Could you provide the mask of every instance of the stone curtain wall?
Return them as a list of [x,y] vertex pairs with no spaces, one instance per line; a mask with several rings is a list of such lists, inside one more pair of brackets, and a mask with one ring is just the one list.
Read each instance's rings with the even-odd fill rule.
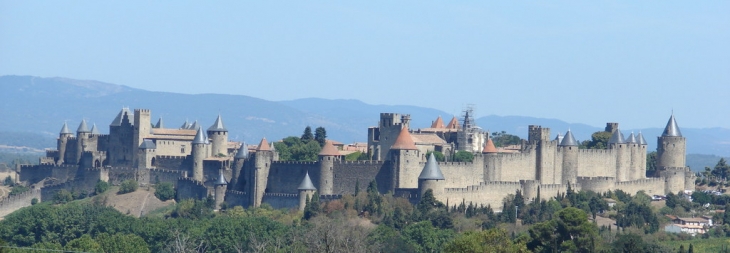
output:
[[268,177],[267,186],[265,192],[270,193],[285,193],[298,194],[298,187],[304,178],[306,172],[308,172],[314,186],[319,189],[320,185],[319,182],[320,168],[318,162],[289,162],[276,161],[272,162]]
[[334,163],[334,185],[333,194],[355,194],[355,185],[359,183],[360,191],[365,191],[371,181],[376,180],[378,187],[378,191],[382,193],[386,193],[392,189],[392,169],[389,162],[377,161],[343,161]]
[[40,203],[41,199],[41,189],[31,189],[30,190],[20,194],[14,196],[10,196],[0,199],[0,218],[4,217],[9,214],[19,209],[24,207],[31,206],[31,202],[33,198],[37,198]]

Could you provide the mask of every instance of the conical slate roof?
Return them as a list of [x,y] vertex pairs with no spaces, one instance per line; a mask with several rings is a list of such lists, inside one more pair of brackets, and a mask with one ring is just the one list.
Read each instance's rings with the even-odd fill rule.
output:
[[672,114],[662,134],[663,137],[682,137],[682,135],[677,123],[675,119],[673,114]]
[[488,138],[488,139],[484,146],[482,153],[496,153],[498,152],[495,145],[494,144],[491,138]]
[[82,121],[77,130],[77,132],[82,133],[86,133],[90,132],[87,126],[85,119],[82,119]]
[[553,140],[556,140],[559,145],[562,141],[564,137],[561,133],[558,133],[555,139]]
[[298,190],[316,190],[307,172],[305,175],[304,179],[303,179],[298,188]]
[[239,159],[246,159],[248,156],[248,150],[247,146],[245,142],[244,141],[236,154],[234,158]]
[[141,145],[138,147],[141,149],[156,149],[156,145],[152,140],[146,139],[145,139]]
[[325,145],[324,146],[318,155],[321,156],[340,156],[340,154],[336,147],[330,142],[332,141],[326,141]]
[[392,150],[415,150],[417,149],[413,140],[407,128],[403,127],[396,140],[392,146],[391,147]]
[[204,134],[202,130],[202,128],[198,128],[195,136],[193,142],[192,140],[192,144],[207,144],[207,141]]
[[637,138],[638,144],[642,145],[646,145],[648,144],[644,138],[641,132],[639,132],[637,136]]
[[257,151],[269,151],[271,150],[270,146],[267,141],[265,137],[260,141],[260,143],[257,148]]
[[444,123],[441,116],[437,116],[439,117],[432,123],[431,128],[445,128]]
[[222,172],[220,173],[219,174],[218,180],[215,183],[215,185],[226,185],[227,183],[225,178]]
[[623,135],[619,129],[615,129],[617,130],[614,132],[609,140],[609,144],[621,144],[625,143],[625,140]]
[[110,125],[111,126],[121,126],[121,122],[122,124],[124,114],[126,114],[129,120],[130,124],[134,125],[133,118],[133,114],[127,107],[121,109],[121,110]]
[[455,115],[451,120],[446,127],[446,128],[451,129],[458,129],[459,127],[458,120]]
[[216,131],[227,132],[227,130],[224,126],[220,115],[218,115],[218,116],[214,123],[211,127],[208,128],[208,131]]
[[560,143],[560,146],[578,146],[578,143],[574,137],[571,131],[572,130],[568,130]]
[[419,179],[426,180],[443,180],[445,179],[440,169],[433,153],[431,153],[422,171],[419,176]]
[[633,132],[632,132],[626,140],[626,143],[630,144],[634,144],[638,143],[638,141],[635,136]]
[[201,127],[198,124],[197,120],[195,120],[189,127],[189,129],[196,130],[197,130]]
[[100,133],[95,124],[96,123],[92,124],[92,127],[90,132],[92,133],[90,134],[100,134]]
[[161,116],[155,126],[155,128],[164,128],[164,125],[162,117]]
[[186,120],[182,125],[180,128],[181,129],[188,129],[190,126],[190,124],[187,119]]
[[66,122],[65,121],[60,132],[60,134],[72,134],[69,129]]

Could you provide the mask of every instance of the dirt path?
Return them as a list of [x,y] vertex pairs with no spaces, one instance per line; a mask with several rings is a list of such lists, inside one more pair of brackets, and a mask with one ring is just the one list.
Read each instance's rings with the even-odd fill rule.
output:
[[147,201],[148,200],[151,193],[148,192],[146,196],[145,196],[140,208],[140,212],[139,216],[141,217],[143,215]]

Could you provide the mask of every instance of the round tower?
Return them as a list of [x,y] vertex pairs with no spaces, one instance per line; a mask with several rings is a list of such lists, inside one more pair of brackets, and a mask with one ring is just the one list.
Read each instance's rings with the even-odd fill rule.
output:
[[210,138],[211,142],[212,155],[216,156],[223,155],[227,156],[228,154],[227,146],[228,140],[228,130],[224,127],[220,114],[212,126],[208,128],[207,133],[208,137]]
[[686,140],[682,135],[677,123],[673,115],[672,114],[661,136],[657,137],[657,168],[670,167],[685,167]]
[[203,162],[207,155],[206,149],[207,141],[205,140],[202,128],[198,128],[196,135],[192,143],[193,172],[193,179],[199,181],[204,182],[203,167]]
[[324,146],[318,155],[320,168],[320,194],[327,195],[333,194],[333,188],[334,174],[333,170],[335,161],[339,161],[341,156],[338,150],[334,147],[330,141],[326,141]]
[[245,142],[242,143],[235,156],[234,157],[234,161],[232,171],[231,186],[235,189],[239,189],[237,185],[242,170],[249,155],[249,151]]
[[433,191],[434,196],[438,196],[438,195],[443,193],[444,187],[445,179],[440,169],[433,153],[431,153],[425,165],[418,178],[418,188],[420,192],[420,196],[424,196],[425,192],[429,189]]
[[562,163],[561,184],[575,184],[577,179],[578,171],[578,158],[579,146],[572,133],[569,129],[559,144],[559,152],[561,152],[563,156]]
[[403,127],[401,130],[394,143],[390,148],[390,160],[393,167],[393,183],[391,188],[414,188],[418,187],[418,176],[421,170],[420,163],[423,159],[412,138],[407,128]]
[[222,171],[221,172],[220,170],[218,179],[215,183],[215,197],[214,195],[215,201],[215,205],[214,209],[219,210],[221,205],[224,201],[225,199],[225,195],[227,187],[227,183]]
[[82,119],[82,121],[77,130],[77,136],[75,164],[79,163],[82,155],[85,150],[87,141],[90,134],[91,133],[87,126],[85,119]]
[[300,184],[298,188],[299,206],[299,211],[303,211],[306,205],[307,199],[312,199],[317,190],[314,186],[307,172],[304,178]]
[[57,141],[58,159],[56,162],[58,166],[59,165],[66,163],[65,160],[66,146],[67,148],[68,140],[71,136],[72,138],[72,133],[69,129],[65,121],[59,135],[59,137]]
[[250,176],[246,183],[246,187],[247,191],[251,192],[250,197],[250,202],[252,206],[256,207],[260,206],[264,194],[267,186],[269,170],[274,157],[274,153],[271,149],[272,144],[270,146],[265,137],[260,142],[253,157],[254,161],[254,167],[252,171],[248,172]]
[[612,149],[616,157],[616,162],[615,173],[617,182],[625,181],[629,180],[629,171],[631,156],[630,150],[627,146],[626,140],[618,127],[615,132],[613,132],[612,136],[609,140],[609,148]]
[[633,132],[632,132],[626,140],[626,146],[628,150],[629,156],[629,166],[627,174],[627,180],[635,180],[644,177],[638,177],[639,173],[640,167],[641,156],[646,156],[646,154],[640,154],[641,148],[639,142]]
[[498,151],[491,138],[487,138],[487,140],[482,151],[484,161],[485,175],[485,181],[498,181],[502,172],[497,169],[499,168],[495,163],[495,158]]
[[641,155],[638,156],[638,168],[636,172],[635,178],[637,179],[641,179],[646,178],[646,172],[647,146],[648,144],[643,135],[640,131],[636,137],[637,139],[638,145],[638,149],[637,153]]

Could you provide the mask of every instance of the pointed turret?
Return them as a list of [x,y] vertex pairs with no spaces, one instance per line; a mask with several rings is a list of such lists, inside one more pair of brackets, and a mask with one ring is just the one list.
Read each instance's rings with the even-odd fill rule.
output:
[[408,130],[404,126],[401,130],[394,143],[391,147],[391,150],[417,150],[417,149],[413,140]]
[[246,143],[244,142],[242,142],[242,144],[235,156],[235,159],[244,159],[248,158],[248,148]]
[[431,153],[422,171],[419,176],[418,180],[443,180],[445,179],[440,169],[433,153]]
[[621,144],[625,143],[625,140],[623,135],[619,129],[615,129],[617,130],[614,132],[609,140],[609,144]]
[[212,126],[208,128],[208,131],[218,131],[227,132],[227,130],[223,124],[220,113]]
[[316,190],[316,189],[313,184],[307,171],[304,178],[298,187],[298,190]]
[[336,147],[328,140],[318,155],[323,156],[340,156],[340,154]]
[[578,143],[574,137],[571,131],[572,130],[568,130],[560,143],[560,146],[578,146]]
[[189,129],[190,125],[190,124],[187,119],[186,119],[184,123],[181,125],[180,129]]
[[155,128],[164,128],[164,125],[162,117],[161,116],[158,120],[158,121],[155,126]]
[[626,140],[626,143],[631,144],[637,144],[638,142],[638,141],[633,132],[632,132]]
[[488,138],[488,139],[484,146],[482,153],[497,153],[498,151],[491,138]]
[[637,138],[638,144],[642,145],[646,145],[648,144],[643,136],[644,135],[640,132],[639,131]]
[[225,177],[222,172],[222,170],[219,174],[219,176],[216,182],[215,181],[215,185],[227,185],[228,183],[225,178]]
[[95,124],[96,123],[92,124],[92,126],[91,131],[90,129],[91,134],[95,134],[96,135],[100,134],[100,133]]
[[558,133],[555,139],[553,140],[556,140],[559,145],[562,141],[564,137],[561,133]]
[[437,119],[432,123],[431,128],[445,128],[444,123],[441,116],[439,115]]
[[197,130],[201,127],[198,124],[197,120],[196,120],[190,125],[189,129],[196,130]]
[[66,134],[72,134],[69,129],[66,122],[65,121],[60,132],[61,135]]
[[455,115],[451,120],[446,127],[446,128],[451,129],[458,129],[459,127],[458,119],[457,119]]
[[204,131],[203,133],[202,128],[198,128],[194,139],[192,142],[192,144],[207,144],[207,140],[205,138]]
[[259,151],[271,151],[271,150],[270,146],[265,137],[260,141],[260,142],[256,150]]
[[662,134],[662,136],[677,137],[682,137],[682,135],[677,123],[675,119],[673,114],[672,114]]
[[88,133],[90,132],[87,126],[85,119],[82,119],[82,121],[77,130],[78,133]]

